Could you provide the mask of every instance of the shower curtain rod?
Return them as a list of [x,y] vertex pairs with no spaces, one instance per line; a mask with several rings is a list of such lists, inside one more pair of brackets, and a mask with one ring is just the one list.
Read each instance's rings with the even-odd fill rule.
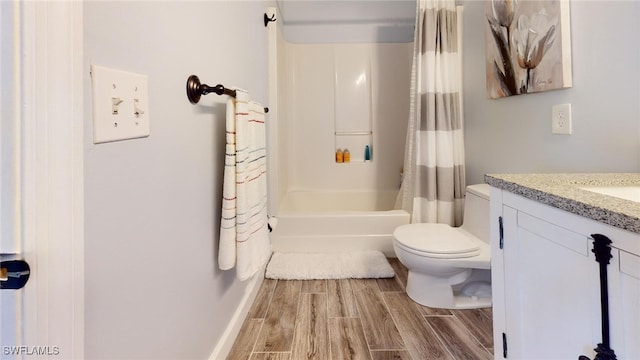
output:
[[[186,84],[186,88],[187,96],[189,100],[192,104],[196,104],[199,102],[201,95],[206,95],[213,92],[219,95],[227,95],[236,98],[236,91],[231,89],[225,88],[223,85],[219,84],[213,87],[201,83],[197,75],[191,75],[188,79]],[[266,114],[269,110],[268,107],[263,108]]]

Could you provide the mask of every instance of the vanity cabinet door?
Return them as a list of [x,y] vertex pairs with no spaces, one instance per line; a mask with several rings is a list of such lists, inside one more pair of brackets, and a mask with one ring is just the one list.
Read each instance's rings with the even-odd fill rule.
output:
[[619,359],[640,359],[640,256],[635,255],[624,251],[613,249],[613,258],[610,265],[609,286],[609,299],[611,335],[611,346]]
[[[503,217],[504,243],[502,253],[492,256],[502,256],[504,283],[504,329],[509,359],[577,359],[580,354],[593,358],[595,354],[593,349],[601,340],[599,276],[598,265],[591,250],[593,241],[588,237],[568,230],[522,212],[505,206],[502,212]],[[496,353],[496,358],[502,358],[503,353]]]

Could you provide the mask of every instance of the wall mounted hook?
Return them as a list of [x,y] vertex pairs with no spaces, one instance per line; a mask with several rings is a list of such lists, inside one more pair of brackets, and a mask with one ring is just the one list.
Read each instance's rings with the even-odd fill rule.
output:
[[274,14],[270,17],[266,14],[268,13],[264,13],[264,24],[266,28],[269,22],[274,22],[278,19],[275,18],[275,14]]

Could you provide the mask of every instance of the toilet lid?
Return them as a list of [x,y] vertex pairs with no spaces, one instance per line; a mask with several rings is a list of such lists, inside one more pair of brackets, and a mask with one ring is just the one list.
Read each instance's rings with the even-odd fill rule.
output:
[[444,258],[455,258],[477,256],[480,252],[480,247],[476,242],[471,239],[470,235],[464,232],[445,224],[408,224],[396,228],[393,235],[396,241],[403,246],[431,257]]

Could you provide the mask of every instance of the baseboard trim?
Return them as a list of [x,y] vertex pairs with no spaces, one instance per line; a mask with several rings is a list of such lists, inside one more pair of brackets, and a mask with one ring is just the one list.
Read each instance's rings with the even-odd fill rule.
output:
[[249,281],[245,290],[245,293],[222,336],[213,350],[208,360],[215,360],[226,359],[240,331],[246,317],[256,297],[264,279],[264,269],[260,269]]

